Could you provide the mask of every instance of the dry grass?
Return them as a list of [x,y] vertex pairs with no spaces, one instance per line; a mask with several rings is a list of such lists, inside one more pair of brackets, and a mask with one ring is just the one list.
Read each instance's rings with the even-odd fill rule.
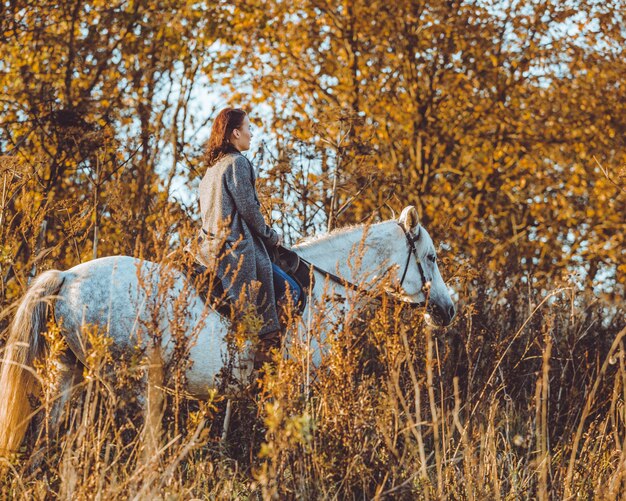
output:
[[[58,437],[46,434],[45,417],[50,409],[49,392],[42,392],[39,416],[19,454],[10,461],[10,470],[0,485],[2,497],[95,499],[190,497],[206,498],[393,499],[517,499],[584,498],[619,499],[625,494],[624,403],[626,376],[623,342],[626,331],[616,329],[623,317],[616,318],[613,326],[601,327],[602,309],[578,311],[562,301],[540,307],[512,335],[498,332],[498,306],[486,313],[464,308],[454,326],[444,331],[425,324],[422,313],[397,304],[375,304],[352,314],[353,320],[346,325],[328,326],[334,332],[330,350],[318,371],[311,368],[307,348],[317,329],[300,337],[292,328],[293,341],[264,377],[262,393],[243,392],[232,401],[233,413],[227,440],[220,440],[226,400],[216,392],[209,403],[188,399],[175,382],[177,370],[163,367],[155,350],[113,359],[107,338],[95,329],[91,332],[92,359]],[[60,348],[59,330],[52,325],[47,334],[49,359],[36,367],[43,383],[50,383]],[[322,325],[325,314],[318,310],[311,325]]]
[[[426,323],[422,312],[395,303],[371,301],[362,309],[349,308],[344,323],[328,326],[326,310],[317,310],[303,322],[313,328],[297,331],[293,317],[287,322],[292,341],[262,380],[262,392],[242,391],[231,400],[232,416],[227,439],[221,440],[227,401],[217,390],[206,403],[189,398],[183,391],[188,348],[185,329],[177,329],[175,364],[162,365],[156,339],[151,349],[120,355],[96,326],[88,330],[92,351],[59,434],[50,433],[47,418],[56,397],[49,389],[63,348],[59,327],[49,325],[47,358],[35,367],[44,389],[34,406],[38,412],[19,453],[2,461],[5,474],[0,481],[0,498],[129,499],[175,498],[230,499],[622,499],[626,494],[625,418],[626,378],[624,306],[564,287],[550,291],[506,291],[488,280],[460,281],[454,287],[461,292],[458,317],[450,328],[439,329]],[[24,293],[27,273],[36,263],[63,264],[37,255],[23,259],[11,280],[4,279],[10,257],[16,254],[20,239],[3,230],[2,341],[3,346],[12,302]],[[309,346],[322,327],[332,333],[330,348],[318,370],[311,368]],[[165,261],[168,249],[158,247],[170,230],[155,225],[155,239],[136,252]],[[30,236],[33,248],[42,223],[40,216],[23,217],[21,234]],[[27,194],[15,190],[16,208],[28,205]]]

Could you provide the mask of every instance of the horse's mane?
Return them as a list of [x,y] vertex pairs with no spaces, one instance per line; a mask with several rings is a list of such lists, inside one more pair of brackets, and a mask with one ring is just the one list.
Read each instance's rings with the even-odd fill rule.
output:
[[[340,236],[346,236],[364,228],[368,224],[359,224],[349,225],[334,229],[330,232],[326,232],[305,237],[299,240],[296,244],[299,247],[306,247],[312,244],[331,239]],[[389,222],[393,222],[396,220],[386,220],[378,223],[371,224],[370,226],[378,225]]]

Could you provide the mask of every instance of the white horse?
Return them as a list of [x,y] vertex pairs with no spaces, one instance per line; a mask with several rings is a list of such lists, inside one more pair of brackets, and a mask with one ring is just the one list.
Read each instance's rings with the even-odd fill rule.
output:
[[[88,364],[88,342],[85,338],[85,325],[98,325],[118,350],[130,350],[147,346],[150,339],[159,341],[166,364],[174,349],[176,332],[186,329],[189,345],[189,359],[192,363],[186,374],[188,392],[200,398],[206,396],[209,388],[216,386],[227,357],[228,344],[225,338],[229,328],[229,321],[206,306],[183,274],[175,273],[165,280],[158,264],[126,256],[114,256],[92,260],[65,271],[49,270],[37,277],[20,303],[12,323],[0,373],[0,455],[14,450],[20,445],[33,412],[28,396],[39,391],[33,363],[45,353],[44,331],[50,309],[60,325],[69,350],[60,367],[59,379],[54,388],[57,395],[51,418],[59,420],[81,367]],[[395,285],[391,291],[399,300],[415,304],[426,304],[436,323],[448,326],[456,312],[437,265],[435,248],[427,231],[420,226],[416,210],[410,205],[402,213],[400,218],[368,226],[357,226],[318,237],[294,247],[295,252],[315,266],[315,282],[307,308],[323,308],[319,303],[323,297],[346,298],[356,286],[364,290],[373,287],[383,278]],[[314,348],[312,365],[319,365],[321,353]],[[323,349],[325,332],[317,332],[318,341]],[[156,294],[160,286],[167,294]],[[306,309],[301,318],[307,319]]]

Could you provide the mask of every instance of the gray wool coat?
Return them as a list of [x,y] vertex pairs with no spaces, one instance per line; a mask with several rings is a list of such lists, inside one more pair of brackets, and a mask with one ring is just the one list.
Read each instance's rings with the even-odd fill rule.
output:
[[[279,240],[278,234],[267,225],[261,212],[255,185],[256,178],[253,167],[249,160],[240,153],[229,153],[216,162],[212,167],[208,168],[200,184],[199,195],[202,220],[202,228],[196,259],[208,268],[218,262],[217,273],[225,289],[232,300],[236,301],[243,292],[247,301],[254,302],[264,321],[264,325],[259,334],[260,336],[280,328],[276,308],[272,268],[267,248],[276,246]],[[253,292],[255,287],[259,287],[258,293]]]

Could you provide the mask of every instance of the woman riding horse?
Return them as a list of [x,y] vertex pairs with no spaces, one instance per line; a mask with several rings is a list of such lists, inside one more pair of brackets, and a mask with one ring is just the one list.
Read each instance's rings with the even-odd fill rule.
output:
[[255,174],[252,164],[241,152],[249,150],[252,136],[249,119],[245,111],[226,107],[218,114],[212,128],[206,151],[207,170],[200,184],[199,193],[202,221],[202,226],[196,260],[206,267],[212,268],[217,264],[217,275],[227,295],[234,305],[241,300],[256,306],[257,313],[262,316],[264,325],[258,334],[260,341],[255,358],[256,369],[270,359],[269,353],[272,348],[280,348],[281,330],[276,307],[276,295],[281,296],[285,289],[284,283],[290,279],[271,261],[267,251],[281,244],[281,236],[267,225],[260,209],[260,204],[255,186]]

